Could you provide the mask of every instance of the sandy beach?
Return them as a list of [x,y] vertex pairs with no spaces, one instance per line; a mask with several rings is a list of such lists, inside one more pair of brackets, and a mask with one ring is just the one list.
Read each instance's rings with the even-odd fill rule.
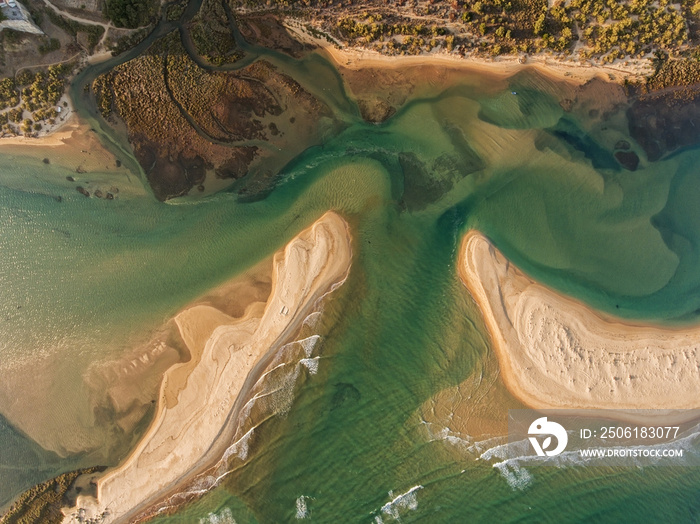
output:
[[116,156],[103,146],[89,125],[81,120],[76,113],[71,113],[62,125],[42,136],[34,138],[30,138],[21,136],[0,138],[0,152],[6,154],[14,154],[47,158],[49,162],[73,169],[78,173],[98,172],[103,173],[128,173],[128,169],[122,165],[118,165]]
[[164,374],[154,420],[139,444],[122,464],[97,480],[97,497],[79,497],[75,508],[64,508],[65,522],[77,522],[81,518],[101,517],[100,523],[128,521],[219,458],[230,442],[227,422],[231,416],[250,372],[263,357],[281,346],[292,336],[323,295],[333,289],[346,278],[351,262],[350,239],[346,223],[337,214],[329,212],[291,241],[273,259],[271,293],[266,302],[257,301],[249,303],[241,317],[235,318],[213,305],[198,303],[180,312],[174,320],[190,354],[190,360],[173,366]]
[[623,62],[617,61],[609,65],[596,65],[588,61],[580,61],[574,58],[563,60],[541,54],[529,56],[523,64],[517,56],[502,56],[486,58],[468,54],[463,57],[457,54],[444,51],[435,51],[427,54],[390,56],[368,49],[346,47],[337,45],[309,33],[305,28],[305,23],[292,19],[286,19],[285,26],[292,36],[300,41],[310,43],[323,49],[339,67],[357,70],[367,68],[399,68],[415,66],[438,66],[464,69],[476,73],[482,73],[503,78],[509,77],[526,69],[533,68],[551,77],[575,83],[582,84],[594,78],[620,82],[626,79],[641,79],[654,71],[650,60],[638,60]]
[[480,308],[487,326],[506,386],[515,397],[532,408],[621,409],[691,409],[700,406],[700,328],[672,329],[635,324],[607,317],[579,302],[563,296],[531,280],[512,264],[478,231],[470,231],[465,237],[461,246],[458,265],[459,275]]

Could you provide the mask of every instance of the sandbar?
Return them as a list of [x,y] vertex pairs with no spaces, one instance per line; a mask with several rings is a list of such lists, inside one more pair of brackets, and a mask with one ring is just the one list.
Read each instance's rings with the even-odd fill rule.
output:
[[680,410],[700,407],[700,327],[677,329],[631,323],[604,315],[573,299],[564,296],[532,280],[506,259],[484,235],[472,229],[464,238],[460,249],[458,267],[459,275],[482,312],[506,386],[513,395],[529,407],[537,409],[553,409]]
[[351,263],[351,247],[347,224],[336,213],[328,212],[310,227],[302,232],[274,256],[271,293],[266,303],[256,302],[249,304],[241,318],[234,318],[207,304],[197,304],[179,313],[174,320],[190,353],[190,360],[172,366],[164,375],[153,422],[142,439],[126,460],[97,480],[97,497],[80,496],[74,508],[63,508],[66,523],[97,517],[103,523],[129,521],[220,458],[230,440],[226,428],[250,372],[261,359],[278,348],[297,332],[301,324],[322,297],[345,280]]

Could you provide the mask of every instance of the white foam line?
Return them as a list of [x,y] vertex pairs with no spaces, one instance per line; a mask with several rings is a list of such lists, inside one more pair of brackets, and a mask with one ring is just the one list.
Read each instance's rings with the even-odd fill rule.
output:
[[291,363],[289,362],[284,362],[279,364],[273,368],[267,371],[261,375],[254,385],[257,386],[263,378],[277,369],[285,366]]
[[[400,516],[399,513],[399,509],[404,509],[413,510],[417,509],[417,498],[415,494],[417,491],[423,489],[423,485],[418,485],[413,487],[406,492],[395,497],[392,501],[387,503],[381,508],[381,512],[398,520]],[[393,496],[393,492],[389,492],[389,496]]]

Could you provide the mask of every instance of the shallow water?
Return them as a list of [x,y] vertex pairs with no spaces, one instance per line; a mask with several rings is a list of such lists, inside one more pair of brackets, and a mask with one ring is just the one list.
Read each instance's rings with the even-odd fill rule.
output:
[[[157,522],[283,522],[307,517],[316,522],[420,521],[447,522],[498,520],[507,521],[692,521],[700,507],[700,472],[693,470],[603,470],[567,468],[559,470],[501,472],[446,440],[431,440],[419,410],[431,396],[468,378],[490,352],[479,313],[455,274],[456,251],[464,231],[473,226],[488,234],[508,257],[537,279],[608,312],[632,318],[665,322],[693,322],[700,308],[698,248],[700,237],[700,153],[694,149],[629,172],[611,163],[608,143],[586,130],[585,117],[561,110],[558,86],[533,73],[519,75],[497,91],[485,78],[483,90],[467,72],[462,84],[412,100],[382,126],[362,123],[328,67],[315,59],[298,67],[300,80],[327,75],[328,100],[344,115],[346,127],[319,147],[309,149],[284,169],[277,187],[263,200],[243,204],[232,191],[196,201],[156,202],[134,176],[114,202],[83,198],[65,178],[67,171],[31,158],[0,157],[0,287],[3,299],[0,303],[0,410],[14,426],[0,425],[0,447],[7,455],[0,458],[0,506],[34,482],[79,465],[116,464],[134,439],[91,411],[85,379],[94,363],[115,359],[145,340],[186,303],[274,252],[328,209],[339,211],[352,225],[354,260],[349,280],[324,305],[320,322],[305,333],[322,337],[297,373],[286,410],[265,419],[253,432],[245,459],[231,459],[232,472],[214,491]],[[58,454],[42,451],[26,434],[58,446]],[[621,137],[625,132],[618,114],[609,123]]]

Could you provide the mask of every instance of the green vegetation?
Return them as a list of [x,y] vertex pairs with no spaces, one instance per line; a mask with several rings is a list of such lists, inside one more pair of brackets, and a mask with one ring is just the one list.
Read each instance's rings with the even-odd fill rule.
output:
[[[656,67],[655,72],[647,78],[645,83],[625,83],[628,94],[639,95],[644,99],[648,93],[652,96],[659,95],[664,97],[669,104],[672,100],[693,101],[700,98],[700,61],[694,58],[671,59],[660,53],[655,59]],[[674,88],[667,92],[657,93],[669,87]]]
[[150,32],[152,28],[144,28],[121,37],[110,48],[112,55],[116,56],[126,51],[139,44]]
[[[66,78],[72,69],[72,65],[66,64],[60,64],[33,73],[26,69],[22,70],[15,78],[10,77],[0,79],[0,110],[7,110],[0,114],[0,125],[4,126],[2,131],[16,133],[17,129],[5,127],[10,122],[22,125],[21,129],[25,134],[29,134],[42,128],[45,122],[51,124],[58,115],[56,106],[64,92]],[[25,112],[31,113],[31,119],[24,118]]]
[[15,80],[12,78],[4,78],[0,80],[0,109],[4,109],[16,106],[19,102],[19,94],[16,87]]
[[22,120],[23,113],[22,109],[18,108],[13,108],[15,109],[11,109],[7,114],[9,122],[20,123]]
[[615,58],[632,57],[639,57],[658,50],[664,50],[672,54],[677,54],[681,47],[688,42],[688,35],[686,21],[682,14],[666,0],[655,2],[648,0],[634,0],[623,2],[608,0],[604,2],[600,0],[572,0],[563,16],[577,24],[582,30],[583,40],[587,47],[583,56],[594,56],[602,58],[603,62],[612,62]]
[[112,86],[114,82],[115,72],[112,71],[98,77],[93,81],[92,88],[99,108],[102,116],[106,119],[110,116],[114,108],[114,94],[112,90]]
[[[368,0],[360,6],[330,7],[326,3],[312,0],[267,2],[280,9],[290,9],[298,16],[308,16],[341,39],[353,45],[366,46],[387,54],[415,54],[432,50],[437,47],[450,51],[488,55],[549,52],[562,55],[575,54],[584,59],[593,58],[607,64],[618,59],[645,57],[660,51],[673,58],[691,55],[694,44],[700,44],[700,0],[681,0],[678,5],[665,0],[557,0],[550,6],[546,0],[434,0],[419,3],[413,2]],[[238,4],[249,6],[249,2],[239,0]]]
[[74,37],[77,37],[78,33],[83,33],[87,35],[88,52],[92,53],[95,47],[99,42],[104,32],[104,28],[99,25],[82,24],[73,20],[65,18],[49,8],[44,11],[52,23]]
[[55,38],[51,38],[46,42],[40,44],[38,49],[41,54],[46,54],[53,51],[60,49],[61,45],[59,40]]
[[538,52],[545,50],[569,53],[581,34],[583,58],[596,57],[608,62],[625,57],[640,57],[656,49],[665,49],[674,53],[688,40],[684,17],[666,1],[654,2],[647,0],[572,0],[567,4],[559,2],[549,8],[545,2],[513,2],[501,0],[483,1],[476,2],[463,11],[460,18],[475,33],[491,36],[493,43],[499,44],[502,51]]
[[167,7],[166,16],[168,20],[175,21],[180,19],[184,12],[187,6],[187,0],[180,0],[177,2],[172,4]]
[[647,81],[647,87],[652,90],[656,90],[661,89],[667,86],[690,86],[700,84],[700,61],[694,59],[674,60],[662,60],[658,61],[658,66],[655,72]]
[[3,43],[6,43],[12,45],[18,44],[20,42],[23,35],[21,32],[11,29],[5,29],[0,33],[3,38]]
[[154,0],[106,0],[105,14],[117,27],[136,28],[148,25],[152,22],[158,11],[158,2]]
[[198,55],[211,64],[218,66],[238,61],[241,56],[231,32],[230,23],[228,16],[221,2],[214,0],[204,0],[200,10],[188,26],[189,33]]
[[240,52],[236,52],[236,45],[232,36],[227,33],[215,32],[211,32],[203,22],[195,23],[190,26],[190,35],[198,55],[208,62],[215,66],[219,66],[239,60],[241,56]]
[[65,503],[66,494],[70,491],[76,479],[81,475],[94,473],[102,469],[94,467],[66,473],[36,486],[21,494],[6,514],[0,518],[0,524],[58,524],[64,519],[60,509]]
[[448,33],[445,28],[435,24],[428,26],[421,23],[412,23],[406,19],[392,23],[384,23],[382,14],[375,14],[366,14],[363,21],[359,22],[350,17],[341,18],[336,24],[336,30],[342,38],[352,43],[364,43],[368,44],[384,38],[397,36],[403,37],[401,43],[395,40],[389,48],[393,50],[407,51],[412,54],[416,54],[426,47],[430,50],[433,46],[431,42],[435,37],[444,36]]
[[22,89],[22,103],[21,107],[27,111],[31,112],[55,106],[59,101],[64,91],[65,83],[65,75],[70,71],[70,67],[65,65],[50,66],[47,72],[39,71],[34,76],[33,82]]

